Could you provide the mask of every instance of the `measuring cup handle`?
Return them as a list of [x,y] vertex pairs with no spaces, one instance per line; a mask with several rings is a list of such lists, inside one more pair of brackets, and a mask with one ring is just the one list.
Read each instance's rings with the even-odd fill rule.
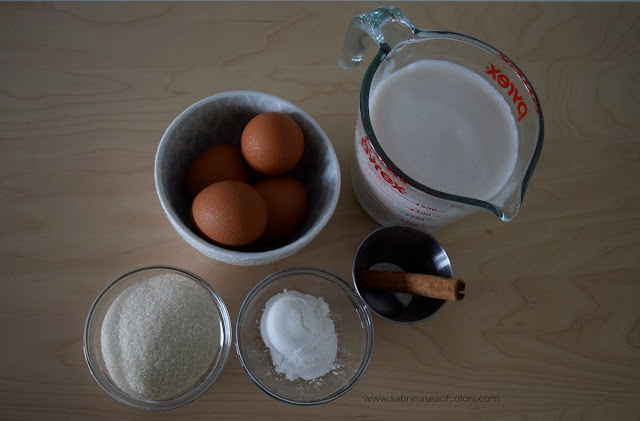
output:
[[[346,69],[352,69],[359,65],[362,60],[368,37],[371,37],[382,50],[388,53],[397,42],[413,38],[417,28],[407,19],[397,7],[384,5],[376,8],[353,18],[348,27],[341,55],[339,59],[339,64]],[[398,24],[395,29],[401,28],[400,32],[391,30],[388,24],[389,22]]]

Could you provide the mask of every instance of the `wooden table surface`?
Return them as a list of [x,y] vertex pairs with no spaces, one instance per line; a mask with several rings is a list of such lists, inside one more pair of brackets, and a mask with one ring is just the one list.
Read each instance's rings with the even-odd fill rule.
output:
[[[153,413],[132,409],[110,398],[90,376],[82,352],[82,327],[91,303],[108,283],[129,269],[154,264],[178,265],[202,276],[222,295],[234,320],[244,296],[261,278],[283,267],[310,266],[328,270],[350,281],[351,258],[362,239],[377,226],[358,206],[349,183],[359,85],[365,69],[345,71],[336,63],[349,20],[378,3],[79,3],[0,3],[0,334],[0,420],[170,419],[278,419],[288,416],[310,419],[357,417],[365,419],[616,419],[636,419],[640,413],[640,117],[640,4],[504,3],[406,3],[399,6],[418,27],[464,32],[496,46],[520,65],[535,86],[544,110],[546,135],[542,155],[518,218],[507,224],[482,211],[436,233],[451,257],[456,276],[469,280],[466,300],[446,306],[435,318],[417,325],[397,325],[375,317],[376,348],[367,373],[348,394],[326,405],[299,408],[273,399],[256,387],[241,369],[234,349],[220,378],[202,398],[178,410]],[[342,190],[336,212],[324,230],[304,250],[278,263],[255,267],[235,267],[208,259],[185,243],[167,221],[155,192],[153,176],[154,155],[161,135],[175,116],[198,99],[233,88],[263,91],[289,99],[313,116],[332,140],[342,170]],[[489,397],[489,402],[401,402],[410,399],[447,396]],[[366,401],[386,395],[400,402]]]

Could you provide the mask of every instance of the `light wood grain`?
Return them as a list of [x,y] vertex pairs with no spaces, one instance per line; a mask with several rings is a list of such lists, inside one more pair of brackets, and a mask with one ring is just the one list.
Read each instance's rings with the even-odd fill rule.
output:
[[[406,3],[399,6],[418,27],[451,30],[475,36],[502,50],[524,69],[540,96],[545,118],[546,137],[542,156],[518,218],[507,224],[487,213],[478,213],[436,234],[451,256],[456,277],[467,280],[467,299],[449,306],[428,322],[403,327],[375,318],[376,344],[370,367],[356,387],[339,400],[304,409],[278,402],[260,391],[243,372],[233,352],[219,381],[200,399],[178,410],[153,414],[131,409],[111,399],[91,378],[83,358],[81,334],[85,316],[94,298],[110,281],[130,269],[151,264],[173,264],[199,273],[220,292],[234,319],[244,297],[257,281],[281,267],[316,266],[350,280],[351,257],[364,236],[377,226],[360,210],[351,191],[349,174],[359,87],[364,70],[344,71],[336,64],[347,24],[353,16],[375,7],[377,3],[69,3],[0,3],[0,299],[0,418],[9,420],[218,419],[344,418],[552,420],[584,419],[631,420],[640,415],[640,258],[640,43],[640,4],[500,3]],[[161,134],[176,115],[201,97],[230,89],[252,89],[279,95],[299,105],[317,120],[332,141],[339,158],[343,176],[341,197],[333,218],[316,239],[301,252],[279,263],[251,268],[235,267],[209,260],[183,242],[165,218],[154,191],[153,158]],[[400,396],[499,396],[499,403],[365,403],[365,396]]]

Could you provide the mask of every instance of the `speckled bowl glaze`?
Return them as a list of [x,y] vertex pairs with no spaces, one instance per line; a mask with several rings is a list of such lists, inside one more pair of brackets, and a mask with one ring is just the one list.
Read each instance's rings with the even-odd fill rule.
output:
[[[334,211],[338,200],[340,187],[340,169],[336,155],[329,139],[316,122],[299,107],[279,97],[255,91],[231,91],[214,95],[200,100],[183,111],[169,126],[161,139],[156,153],[154,174],[157,193],[163,209],[172,225],[185,241],[208,257],[234,265],[245,266],[267,264],[283,259],[299,251],[311,241],[328,222]],[[267,246],[253,245],[238,251],[211,244],[198,235],[190,219],[190,202],[184,184],[184,179],[188,166],[198,154],[216,143],[239,143],[242,131],[251,118],[263,112],[281,112],[290,115],[301,127],[305,137],[305,150],[301,161],[291,174],[302,182],[309,197],[309,209],[303,223],[293,234],[279,242]]]

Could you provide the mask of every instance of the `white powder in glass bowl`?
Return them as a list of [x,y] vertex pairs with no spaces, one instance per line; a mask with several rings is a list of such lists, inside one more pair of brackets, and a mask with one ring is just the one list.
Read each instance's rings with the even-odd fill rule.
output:
[[220,321],[215,302],[200,285],[187,277],[177,274],[163,274],[137,283],[122,291],[112,304],[106,314],[101,329],[101,348],[107,371],[116,385],[125,392],[139,399],[161,400],[175,396],[190,388],[208,372],[220,348]]
[[284,374],[289,381],[299,378],[306,380],[316,380],[336,368],[336,359],[338,346],[334,323],[330,316],[330,308],[323,298],[305,294],[295,291],[284,290],[267,301],[260,322],[260,332],[263,340],[269,349],[276,372]]

